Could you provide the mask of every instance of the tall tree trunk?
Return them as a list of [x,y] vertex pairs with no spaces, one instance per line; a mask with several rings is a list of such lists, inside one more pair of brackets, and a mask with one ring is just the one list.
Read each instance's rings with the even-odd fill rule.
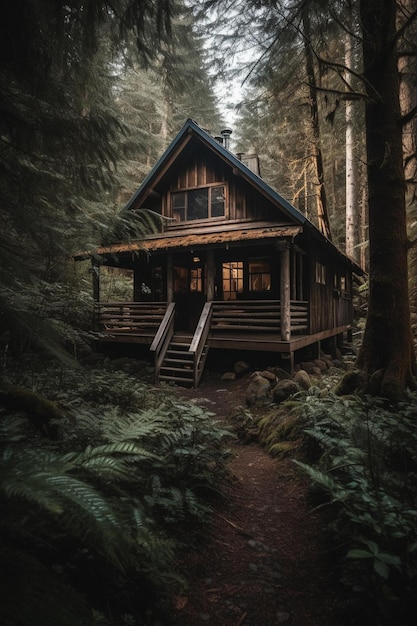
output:
[[331,240],[331,232],[328,214],[326,194],[324,179],[324,170],[321,146],[321,142],[317,96],[317,87],[314,69],[314,64],[313,55],[311,47],[311,32],[307,6],[306,4],[303,10],[304,48],[307,78],[309,90],[309,101],[311,124],[313,139],[313,161],[318,191],[316,196],[317,200],[317,211],[318,225],[319,229],[327,238]]
[[[358,237],[358,185],[357,166],[355,156],[355,105],[353,99],[347,99],[345,106],[346,136],[346,243],[345,247],[347,255],[358,262],[359,260]],[[348,31],[345,36],[345,64],[348,69],[354,69],[353,38],[352,32]],[[350,87],[351,84],[351,76],[350,72],[346,72],[345,80]]]
[[369,390],[393,398],[398,398],[407,385],[415,384],[416,367],[410,318],[408,287],[406,212],[399,97],[399,81],[395,41],[396,29],[396,0],[359,0],[363,35],[364,76],[369,97],[366,107],[367,164],[368,172],[370,264],[368,313],[364,338],[357,364],[365,373]]
[[[417,25],[415,21],[410,27],[406,37],[401,41],[398,65],[400,76],[400,107],[402,116],[408,116],[417,104],[417,57],[416,53]],[[406,201],[411,237],[414,243],[417,239],[417,229],[415,225],[417,220],[417,113],[412,118],[407,120],[402,129],[403,137],[403,148],[404,168],[406,184]],[[409,266],[411,309],[417,313],[417,244],[415,242],[410,251]],[[417,8],[417,0],[402,0],[402,13],[398,17],[398,28]]]

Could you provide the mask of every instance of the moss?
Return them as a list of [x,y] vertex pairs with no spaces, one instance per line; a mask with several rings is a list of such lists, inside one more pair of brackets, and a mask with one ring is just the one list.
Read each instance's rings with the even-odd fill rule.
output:
[[282,442],[276,443],[272,445],[268,448],[268,453],[275,458],[281,458],[286,456],[293,452],[299,445],[299,441],[284,441]]
[[57,404],[45,398],[38,393],[22,387],[4,383],[0,389],[0,405],[11,411],[15,411],[24,412],[30,420],[43,435],[54,438],[55,429],[50,424],[51,421],[60,420],[66,417],[66,412],[59,408]]

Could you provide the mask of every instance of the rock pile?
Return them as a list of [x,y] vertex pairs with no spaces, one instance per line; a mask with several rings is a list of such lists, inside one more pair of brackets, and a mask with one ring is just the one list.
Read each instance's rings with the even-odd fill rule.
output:
[[[279,366],[270,366],[263,370],[252,371],[249,375],[246,391],[246,406],[251,407],[260,407],[273,402],[278,404],[284,401],[290,396],[301,390],[308,390],[320,378],[332,368],[345,368],[342,354],[339,350],[335,358],[327,354],[321,353],[319,358],[309,361],[302,362],[297,365],[293,376]],[[234,366],[233,371],[225,372],[222,377],[223,381],[233,380],[251,372],[251,365],[244,361],[237,361]]]

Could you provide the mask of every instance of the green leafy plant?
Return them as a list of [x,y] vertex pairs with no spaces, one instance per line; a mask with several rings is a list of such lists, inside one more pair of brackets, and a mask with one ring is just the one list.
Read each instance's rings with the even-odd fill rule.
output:
[[[118,626],[127,623],[154,624],[159,612],[165,612],[172,595],[186,584],[174,558],[184,546],[192,544],[201,526],[210,517],[210,499],[219,492],[219,481],[224,475],[228,453],[225,443],[230,434],[217,426],[210,413],[176,398],[171,390],[156,389],[136,376],[141,364],[122,362],[126,371],[118,371],[115,363],[99,361],[97,369],[76,367],[62,371],[41,360],[36,367],[18,372],[19,384],[34,396],[47,398],[43,405],[59,408],[59,419],[52,415],[49,424],[56,427],[54,439],[39,435],[28,417],[30,402],[19,406],[20,412],[7,405],[1,410],[0,447],[0,503],[2,507],[0,552],[1,570],[11,575],[1,584],[5,599],[0,610],[0,620],[7,626],[51,626],[59,621],[61,625]],[[8,370],[8,379],[14,379],[13,370]],[[104,589],[112,589],[111,595],[107,598]]]
[[417,585],[417,435],[415,427],[415,417],[417,413],[417,396],[411,393],[407,400],[393,406],[381,398],[352,396],[340,397],[328,393],[326,397],[308,396],[300,404],[300,409],[308,423],[305,433],[308,441],[314,441],[318,462],[312,465],[296,461],[309,475],[314,483],[327,497],[325,505],[332,505],[335,516],[329,524],[342,550],[344,582],[363,597],[362,611],[366,605],[369,610],[369,623],[392,623],[394,613],[398,624],[407,624],[409,610]]

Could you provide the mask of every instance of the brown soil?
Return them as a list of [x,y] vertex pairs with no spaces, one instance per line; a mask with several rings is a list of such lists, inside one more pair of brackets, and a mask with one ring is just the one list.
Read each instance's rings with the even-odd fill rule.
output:
[[[318,512],[313,512],[309,497],[309,483],[290,458],[272,459],[257,443],[245,444],[237,442],[232,444],[234,456],[230,463],[232,480],[224,486],[227,498],[214,512],[213,519],[206,537],[199,550],[185,555],[183,566],[190,582],[189,592],[176,598],[172,621],[172,626],[275,626],[281,624],[292,626],[338,626],[341,622],[336,610],[338,599],[326,547],[322,541],[323,520]],[[247,379],[225,383],[208,375],[197,391],[181,389],[181,395],[207,407],[218,419],[227,423],[233,407],[244,402]]]

